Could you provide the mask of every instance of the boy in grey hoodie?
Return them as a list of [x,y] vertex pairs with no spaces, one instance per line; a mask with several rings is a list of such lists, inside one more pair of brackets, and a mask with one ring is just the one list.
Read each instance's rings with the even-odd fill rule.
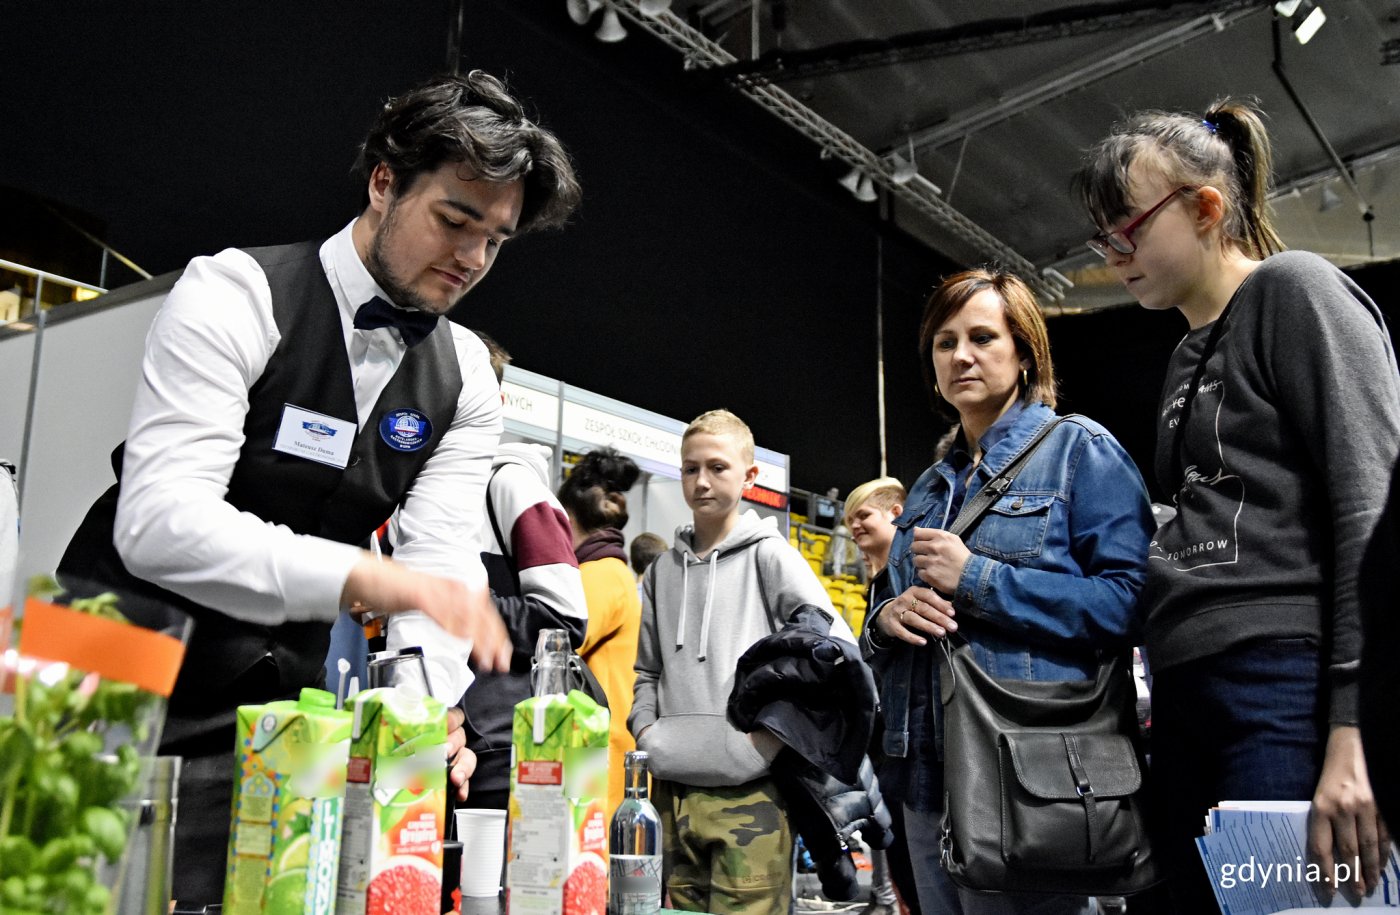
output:
[[643,611],[636,666],[635,698],[628,724],[641,749],[649,752],[657,808],[662,818],[666,882],[673,908],[716,914],[787,912],[791,891],[793,838],[784,807],[767,772],[781,745],[767,730],[744,734],[729,724],[725,711],[740,655],[755,642],[774,631],[800,604],[816,605],[833,617],[832,635],[854,641],[848,626],[834,611],[821,582],[770,520],[740,509],[742,496],[757,476],[752,432],[737,416],[723,409],[704,413],[688,426],[682,438],[682,485],[694,522],[677,529],[675,546],[651,565],[643,580]]

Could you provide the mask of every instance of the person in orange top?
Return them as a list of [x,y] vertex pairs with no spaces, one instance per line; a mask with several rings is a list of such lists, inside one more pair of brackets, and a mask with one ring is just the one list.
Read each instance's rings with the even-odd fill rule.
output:
[[641,471],[633,461],[608,447],[585,454],[560,488],[558,496],[569,517],[588,610],[587,634],[579,653],[601,683],[608,700],[611,717],[609,748],[610,778],[607,809],[609,819],[624,797],[624,755],[636,745],[626,725],[632,705],[641,605],[635,578],[629,568],[622,530],[628,519],[625,493],[636,481]]

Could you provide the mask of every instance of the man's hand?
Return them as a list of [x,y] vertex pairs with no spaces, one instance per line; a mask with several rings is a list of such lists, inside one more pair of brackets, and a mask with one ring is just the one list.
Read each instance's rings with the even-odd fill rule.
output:
[[942,639],[950,631],[956,631],[955,611],[950,602],[929,588],[913,586],[882,606],[875,619],[875,625],[883,635],[918,646],[927,644],[927,635]]
[[471,658],[479,672],[508,671],[512,653],[512,647],[504,624],[486,588],[471,588],[457,580],[419,573],[391,560],[377,560],[366,553],[364,558],[353,567],[346,581],[341,598],[342,606],[359,604],[360,609],[389,614],[419,609],[451,634],[472,641]]
[[955,593],[965,565],[971,554],[961,538],[944,530],[915,527],[911,548],[918,577],[929,586],[951,596]]
[[466,736],[464,728],[465,714],[460,708],[452,707],[447,710],[448,740],[447,758],[451,764],[449,779],[459,801],[465,801],[468,797],[469,786],[468,782],[477,765],[477,758],[472,750],[466,747]]
[[[1325,882],[1314,885],[1319,899],[1324,904],[1341,888],[1354,900],[1372,891],[1380,882],[1381,872],[1389,850],[1391,839],[1376,807],[1363,755],[1359,729],[1353,725],[1332,727],[1327,743],[1322,769],[1309,816],[1308,857],[1320,867]],[[1330,881],[1337,870],[1334,863],[1345,865],[1352,879],[1343,887],[1332,887]],[[1360,871],[1354,869],[1359,859]]]

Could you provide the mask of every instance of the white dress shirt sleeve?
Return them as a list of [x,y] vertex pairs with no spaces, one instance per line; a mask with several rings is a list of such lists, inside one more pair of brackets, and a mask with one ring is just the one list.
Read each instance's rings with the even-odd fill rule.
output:
[[297,533],[237,509],[224,499],[242,445],[249,389],[261,375],[280,338],[273,315],[270,291],[261,267],[243,251],[227,250],[213,257],[196,258],[170,292],[149,332],[127,440],[114,534],[115,546],[131,572],[194,601],[240,619],[272,624],[293,620],[334,620],[348,571],[363,554],[355,547]]
[[[456,325],[452,325],[463,385],[453,422],[415,480],[402,508],[397,512],[394,558],[421,572],[459,579],[473,587],[484,588],[488,585],[479,545],[486,486],[502,429],[500,390],[483,343],[473,334]],[[393,650],[414,645],[423,647],[433,696],[453,705],[474,679],[468,665],[472,642],[455,638],[420,612],[395,614],[388,622],[387,648]]]

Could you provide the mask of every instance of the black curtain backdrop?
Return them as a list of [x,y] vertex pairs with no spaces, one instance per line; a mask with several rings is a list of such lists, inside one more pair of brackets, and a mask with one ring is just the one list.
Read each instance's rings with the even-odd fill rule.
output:
[[[454,313],[454,319],[489,332],[513,352],[519,365],[685,421],[709,407],[727,406],[749,421],[760,444],[792,454],[794,486],[842,492],[879,473],[875,313],[883,299],[890,471],[908,483],[926,467],[944,423],[929,410],[914,347],[921,307],[939,278],[957,267],[881,221],[877,205],[858,203],[836,183],[845,170],[740,94],[687,79],[677,55],[636,30],[623,43],[605,46],[567,18],[563,0],[467,0],[461,64],[502,75],[573,153],[584,188],[584,205],[568,229],[511,242],[488,278]],[[349,173],[357,144],[382,100],[444,67],[453,3],[441,0],[414,3],[240,0],[219,3],[0,0],[7,52],[0,56],[0,119],[9,135],[0,148],[0,183],[88,214],[114,247],[156,274],[180,268],[190,257],[234,245],[271,244],[332,234],[357,213],[362,189]],[[1175,313],[1153,315],[1135,308],[1049,322],[1065,408],[1089,414],[1113,430],[1145,470],[1150,464],[1152,417],[1165,361],[1186,325]],[[1365,281],[1384,306],[1394,301],[1394,268],[1373,268]],[[0,246],[26,237],[25,216],[0,212]]]

